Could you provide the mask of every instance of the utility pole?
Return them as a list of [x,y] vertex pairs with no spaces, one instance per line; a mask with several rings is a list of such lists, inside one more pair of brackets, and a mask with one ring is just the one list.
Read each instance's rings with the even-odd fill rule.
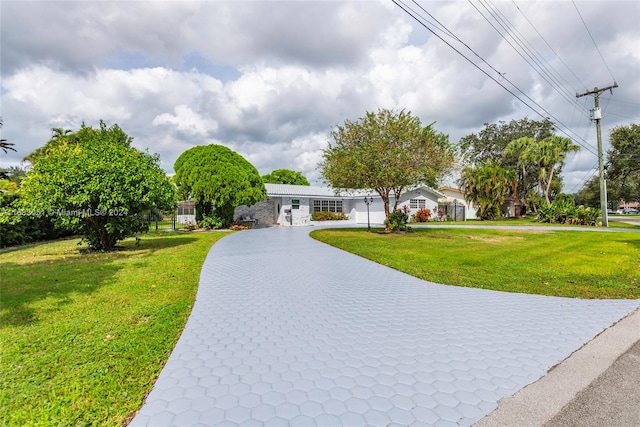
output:
[[582,97],[588,95],[594,95],[595,109],[594,107],[593,119],[596,121],[597,137],[598,158],[600,193],[600,197],[602,216],[602,226],[608,227],[607,201],[606,184],[604,174],[604,167],[601,134],[601,120],[602,116],[600,108],[599,99],[600,92],[601,93],[608,90],[612,92],[613,89],[619,87],[615,81],[614,84],[605,88],[600,89],[596,86],[593,91],[589,91],[582,94],[576,94],[576,98]]

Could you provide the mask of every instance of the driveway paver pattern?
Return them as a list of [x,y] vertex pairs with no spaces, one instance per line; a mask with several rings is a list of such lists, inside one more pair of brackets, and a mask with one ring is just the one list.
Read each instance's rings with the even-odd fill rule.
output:
[[202,270],[196,301],[187,325],[148,398],[130,426],[470,426],[496,408],[498,401],[536,380],[594,336],[639,306],[638,300],[584,300],[508,293],[443,285],[426,282],[320,243],[307,236],[311,229],[282,227],[238,232],[221,239],[209,253]]

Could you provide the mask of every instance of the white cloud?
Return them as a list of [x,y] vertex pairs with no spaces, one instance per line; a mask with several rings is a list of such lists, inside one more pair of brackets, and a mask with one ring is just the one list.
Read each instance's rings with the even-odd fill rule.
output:
[[[2,161],[14,163],[49,139],[51,127],[77,129],[82,122],[94,126],[99,119],[118,124],[134,138],[134,145],[161,154],[163,168],[169,172],[180,153],[196,144],[223,144],[241,153],[263,173],[279,168],[299,169],[314,182],[319,176],[316,167],[332,127],[380,108],[408,109],[449,136],[452,142],[499,120],[540,117],[389,2],[211,2],[89,2],[57,3],[9,2],[1,9],[3,138],[16,142],[20,153],[4,155]],[[468,3],[430,2],[422,5],[514,84],[594,148],[596,132],[584,113],[592,107],[592,99],[582,99],[577,109],[550,88]],[[610,127],[640,120],[639,42],[638,2],[600,2],[577,3],[621,87],[612,94],[603,95],[605,148]],[[587,86],[610,84],[610,77],[571,4],[559,2],[516,4]],[[543,42],[512,3],[495,4],[570,83],[569,93],[584,89]],[[566,182],[576,182],[594,164],[593,154],[573,156],[565,169]],[[508,83],[458,44],[468,57],[507,87]]]
[[185,132],[194,136],[206,137],[209,132],[215,132],[218,127],[217,122],[203,117],[186,105],[179,105],[174,108],[175,115],[164,113],[157,116],[152,120],[152,125],[157,126],[166,125],[170,125],[174,127],[177,132]]

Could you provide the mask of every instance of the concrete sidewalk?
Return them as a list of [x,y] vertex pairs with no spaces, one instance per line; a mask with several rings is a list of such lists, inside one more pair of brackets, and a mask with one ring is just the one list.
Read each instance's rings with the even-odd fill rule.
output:
[[130,426],[277,426],[471,426],[498,407],[498,402],[546,375],[548,370],[640,305],[640,301],[616,300],[583,300],[508,293],[441,285],[424,281],[317,242],[308,236],[310,228],[279,228],[244,231],[224,237],[212,248],[203,266],[196,302],[183,333],[148,398]]

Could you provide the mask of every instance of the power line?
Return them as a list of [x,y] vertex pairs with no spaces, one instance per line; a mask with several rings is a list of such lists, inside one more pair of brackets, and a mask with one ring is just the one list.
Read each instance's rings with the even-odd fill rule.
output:
[[[391,0],[395,4],[422,26],[443,42],[488,77],[543,119],[548,117],[553,118],[557,124],[567,129],[557,128],[560,132],[571,138],[567,132],[572,132],[577,138],[582,140],[584,144],[576,140],[577,143],[590,153],[596,155],[592,148],[588,146],[586,141],[570,129],[562,122],[532,99],[501,73],[498,74],[525,97],[548,115],[547,117],[542,114],[491,75],[485,70],[480,67],[465,55],[444,39],[417,17],[427,20],[400,0]],[[490,67],[494,70],[496,68]],[[484,59],[483,62],[487,63]]]
[[[441,23],[431,14],[427,11],[419,4],[414,0],[412,0],[417,6],[440,25],[450,37],[459,42],[483,62],[492,70],[499,75],[502,76],[505,74],[500,72],[496,69],[490,64],[481,56],[467,44],[460,39],[452,32]],[[421,16],[425,21],[429,22],[428,20]],[[409,7],[412,12],[416,12],[414,10]]]
[[576,192],[578,185],[582,185],[581,189],[593,176],[594,176],[597,170],[598,170],[597,165],[594,165],[591,170],[587,171],[584,176],[580,184],[574,184],[572,188],[572,191],[570,191],[571,194]]
[[516,3],[515,0],[512,0],[512,2],[516,8],[522,15],[525,19],[531,26],[537,34],[544,42],[547,46],[562,63],[565,67],[585,89],[587,87],[575,73],[558,54],[547,41],[538,30],[535,26],[524,13]]
[[[563,98],[576,109],[578,104],[572,94],[561,87],[560,82],[547,71],[546,66],[539,61],[536,56],[524,43],[528,43],[502,13],[492,3],[493,11],[487,6],[488,2],[478,1],[504,31],[504,34],[480,10],[469,0],[469,3],[513,49],[525,62]],[[507,35],[519,46],[517,48],[507,37]],[[587,113],[581,109],[581,113],[588,117]],[[527,55],[529,59],[524,56]]]
[[601,97],[601,99],[603,99],[612,102],[616,102],[623,103],[627,104],[640,106],[640,103],[627,101],[617,100],[610,98]]
[[606,115],[607,116],[611,115],[619,117],[624,118],[631,120],[640,120],[640,116],[633,118],[635,117],[631,117],[623,115],[617,114],[618,113],[607,112]]
[[[542,71],[557,84],[553,86],[556,87],[566,95],[569,96],[564,98],[571,104],[576,104],[575,99],[571,93],[564,88],[560,80],[564,81],[565,85],[571,87],[571,84],[565,79],[560,74],[553,66],[550,62],[545,60],[543,55],[527,39],[518,29],[493,2],[489,0],[493,7],[498,13],[508,24],[513,33],[511,37],[522,41],[524,48],[529,56],[540,66]],[[515,38],[513,34],[517,36]]]
[[603,62],[614,82],[616,80],[611,71],[600,50],[597,45],[578,8],[574,0],[572,0],[572,2],[583,24],[593,43]]

